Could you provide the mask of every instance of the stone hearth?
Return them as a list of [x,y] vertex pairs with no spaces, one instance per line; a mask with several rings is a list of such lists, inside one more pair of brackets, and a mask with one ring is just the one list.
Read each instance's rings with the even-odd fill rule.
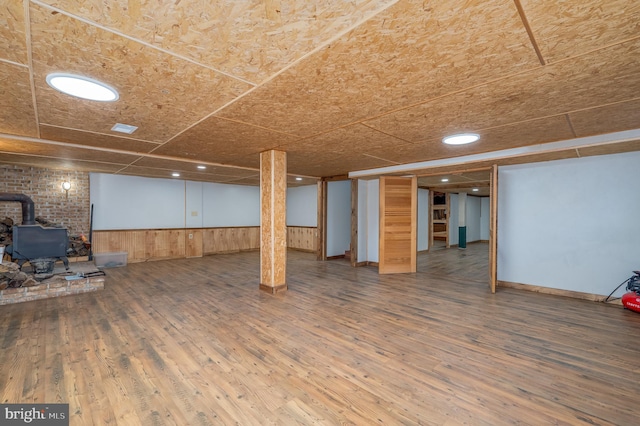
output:
[[[6,288],[0,291],[0,305],[17,303],[62,296],[102,290],[104,288],[105,276],[84,277],[80,275],[98,271],[93,262],[78,262],[71,264],[70,271],[65,271],[62,266],[58,266],[54,271],[54,276],[43,281],[35,283],[31,282],[30,286],[26,286],[15,288]],[[29,266],[23,268],[24,272],[30,275]],[[4,263],[0,265],[0,270],[4,269]]]

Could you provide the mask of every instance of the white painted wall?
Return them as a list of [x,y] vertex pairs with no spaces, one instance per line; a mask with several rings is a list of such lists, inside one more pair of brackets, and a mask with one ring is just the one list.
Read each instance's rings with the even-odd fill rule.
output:
[[452,193],[450,195],[450,208],[449,231],[449,245],[457,245],[459,242],[459,227],[458,229],[459,217],[458,212],[459,208],[458,201],[458,194]]
[[199,228],[203,227],[203,182],[185,181],[186,199],[185,211],[186,219],[186,228]]
[[317,185],[307,185],[305,186],[295,187],[287,189],[286,209],[287,213],[286,221],[288,226],[294,226],[317,227]]
[[418,187],[417,202],[417,251],[428,250],[429,226],[428,208],[429,200],[429,191]]
[[620,283],[640,267],[640,245],[637,240],[640,233],[640,191],[638,173],[640,152],[590,157],[533,164],[501,167],[499,171],[498,224],[498,280],[603,295],[607,295]]
[[374,262],[379,262],[379,179],[368,180],[367,195],[367,257],[368,255],[367,261]]
[[341,181],[328,182],[327,195],[327,257],[342,255],[349,250],[351,241],[351,180]]
[[[487,205],[486,220],[483,224],[481,198],[473,196],[467,196],[465,206],[466,211],[467,243],[481,240],[481,234],[486,233],[486,240],[488,240],[489,231],[488,200]],[[450,193],[450,212],[449,231],[450,245],[455,245],[459,244],[459,195],[455,193]]]
[[480,210],[481,208],[480,219],[480,239],[484,241],[488,241],[490,233],[489,234],[490,216],[490,197],[481,197],[481,205]]
[[358,180],[358,210],[357,233],[358,243],[357,258],[357,262],[364,262],[368,260],[368,243],[367,239],[368,225],[368,212],[367,208],[368,194],[368,181],[364,180]]
[[473,196],[466,196],[466,209],[467,243],[478,241],[480,240],[481,228],[481,198]]
[[255,226],[260,226],[260,187],[238,185],[234,185],[213,183],[203,183],[203,227]]
[[184,180],[146,178],[130,176],[90,173],[90,202],[94,205],[93,230],[150,229],[184,228],[185,224],[185,184]]
[[196,182],[173,179],[163,179],[93,173],[90,176],[90,199],[94,207],[94,230],[192,228],[207,227],[248,226],[259,226],[260,214],[259,187]]

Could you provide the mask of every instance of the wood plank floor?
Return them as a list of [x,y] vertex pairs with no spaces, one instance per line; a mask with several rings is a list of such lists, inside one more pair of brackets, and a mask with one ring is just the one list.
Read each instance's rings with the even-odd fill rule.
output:
[[288,292],[274,296],[258,291],[259,255],[255,252],[170,261],[140,263],[109,270],[104,291],[0,307],[0,386],[3,402],[69,402],[72,425],[197,425],[382,424],[467,425],[544,424],[630,425],[639,423],[640,367],[640,315],[615,306],[503,288],[493,296],[487,288],[487,244],[470,244],[466,250],[449,249],[419,256],[419,273],[379,276],[375,267],[351,268],[346,261],[316,262],[313,254],[289,252]]

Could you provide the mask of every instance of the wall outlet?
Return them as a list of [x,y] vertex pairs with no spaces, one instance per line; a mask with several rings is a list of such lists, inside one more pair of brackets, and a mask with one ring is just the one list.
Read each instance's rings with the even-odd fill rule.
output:
[[189,239],[193,239],[193,234],[191,233],[189,233],[188,236]]

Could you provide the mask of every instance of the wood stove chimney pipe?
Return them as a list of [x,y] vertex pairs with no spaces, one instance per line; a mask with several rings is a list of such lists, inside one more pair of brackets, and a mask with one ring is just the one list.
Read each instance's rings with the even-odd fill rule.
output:
[[7,193],[0,193],[0,201],[13,201],[20,202],[22,206],[22,225],[35,225],[35,212],[34,203],[31,198],[23,194]]

